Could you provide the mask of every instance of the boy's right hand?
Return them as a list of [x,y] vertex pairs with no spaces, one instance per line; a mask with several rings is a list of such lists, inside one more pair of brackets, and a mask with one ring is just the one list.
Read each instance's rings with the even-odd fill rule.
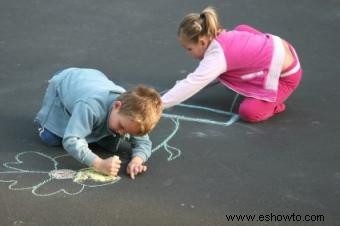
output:
[[102,159],[99,157],[97,157],[94,161],[92,165],[94,168],[94,169],[107,175],[116,176],[117,176],[118,173],[120,168],[121,162],[118,157],[114,156],[106,159]]

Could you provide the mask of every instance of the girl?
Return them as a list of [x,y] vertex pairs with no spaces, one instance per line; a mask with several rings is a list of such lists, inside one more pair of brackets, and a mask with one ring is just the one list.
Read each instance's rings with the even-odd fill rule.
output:
[[263,33],[247,25],[241,25],[230,31],[223,30],[220,25],[216,11],[213,8],[209,7],[203,10],[201,14],[193,13],[186,15],[180,25],[178,31],[179,42],[188,52],[193,57],[200,60],[199,66],[184,79],[180,81],[171,89],[162,96],[162,100],[165,108],[181,103],[195,94],[214,80],[217,79],[224,85],[245,97],[241,103],[239,109],[239,115],[244,121],[251,122],[259,122],[267,119],[285,110],[285,106],[284,102],[292,93],[297,87],[301,79],[302,73],[298,57],[293,47],[286,41],[277,36],[271,34]]

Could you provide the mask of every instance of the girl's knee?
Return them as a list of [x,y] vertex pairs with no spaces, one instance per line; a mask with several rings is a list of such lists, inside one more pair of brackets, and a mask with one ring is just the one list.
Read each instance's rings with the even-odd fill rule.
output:
[[241,109],[240,107],[239,115],[242,120],[248,122],[255,123],[261,121],[262,121],[260,117],[257,116],[254,112],[246,110],[241,110]]
[[242,103],[239,108],[239,115],[242,120],[247,122],[254,123],[263,121],[267,119],[271,116],[268,112],[263,111],[263,109],[260,109],[250,104],[246,104]]

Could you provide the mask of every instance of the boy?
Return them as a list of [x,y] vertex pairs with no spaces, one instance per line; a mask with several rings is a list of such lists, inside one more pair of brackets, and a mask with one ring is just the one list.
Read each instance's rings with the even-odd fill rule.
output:
[[43,101],[42,107],[38,113],[35,120],[39,125],[39,135],[43,142],[51,146],[63,145],[64,149],[76,159],[82,163],[92,167],[96,170],[105,174],[114,176],[118,173],[121,162],[118,158],[111,157],[103,160],[89,149],[88,143],[105,141],[112,147],[118,148],[120,138],[124,137],[125,134],[130,134],[130,142],[132,149],[132,158],[127,167],[127,172],[133,180],[138,173],[146,172],[146,167],[144,164],[151,155],[151,142],[148,137],[147,133],[151,131],[159,120],[161,115],[162,107],[160,96],[156,90],[142,86],[138,86],[127,92],[121,87],[115,84],[111,81],[101,72],[94,69],[69,68],[56,73],[49,82]]

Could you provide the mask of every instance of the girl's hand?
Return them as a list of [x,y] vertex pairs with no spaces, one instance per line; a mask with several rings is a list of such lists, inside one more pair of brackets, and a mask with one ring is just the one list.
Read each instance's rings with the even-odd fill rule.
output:
[[131,179],[135,179],[135,177],[137,174],[145,172],[147,170],[147,166],[143,165],[143,159],[137,156],[135,156],[129,163],[127,167],[127,174],[129,174],[131,178]]

